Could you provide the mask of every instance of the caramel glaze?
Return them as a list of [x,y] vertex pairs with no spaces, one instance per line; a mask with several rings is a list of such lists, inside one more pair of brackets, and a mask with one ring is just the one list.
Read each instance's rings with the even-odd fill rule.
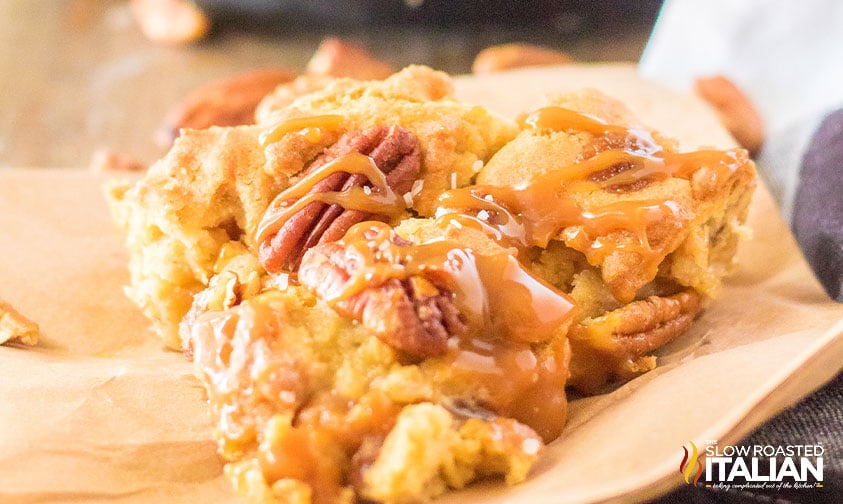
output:
[[[337,501],[343,487],[350,483],[360,491],[364,488],[362,473],[373,461],[368,458],[373,455],[366,449],[373,444],[379,447],[393,426],[401,408],[390,400],[383,392],[372,391],[355,403],[335,398],[324,399],[300,411],[294,426],[276,439],[269,438],[258,448],[257,459],[265,478],[271,483],[284,478],[292,478],[307,482],[314,492],[313,499],[314,504],[329,504]],[[350,461],[351,467],[346,467]]]
[[287,134],[295,132],[300,133],[310,140],[316,141],[321,137],[320,130],[334,130],[338,129],[344,119],[343,115],[327,114],[325,115],[308,116],[289,119],[279,122],[269,129],[262,132],[259,138],[260,143],[264,147],[278,141]]
[[[208,388],[209,402],[219,417],[218,430],[221,454],[230,461],[252,451],[268,484],[286,478],[300,479],[312,488],[314,504],[330,504],[338,501],[341,491],[348,479],[344,466],[352,455],[357,456],[365,442],[382,440],[392,427],[400,409],[382,392],[373,390],[352,403],[330,394],[312,397],[310,376],[305,363],[299,362],[295,354],[277,344],[276,339],[288,321],[289,316],[276,292],[269,292],[226,311],[205,313],[191,329],[195,349],[193,358],[208,382],[215,385]],[[362,467],[355,467],[350,477],[356,479]],[[298,412],[292,426],[286,416]],[[245,478],[246,474],[235,474],[235,478]]]
[[568,350],[563,336],[574,315],[574,304],[568,296],[529,273],[517,259],[503,248],[498,253],[480,254],[453,240],[443,239],[417,244],[402,241],[386,223],[364,222],[353,226],[340,242],[364,261],[348,280],[325,297],[329,304],[353,297],[368,288],[375,288],[390,279],[404,280],[413,276],[423,276],[442,291],[450,293],[468,328],[466,332],[450,338],[444,361],[455,383],[472,383],[468,390],[482,390],[481,397],[465,397],[482,408],[520,421],[531,427],[548,442],[561,434],[565,416],[565,385],[568,375]]
[[[262,243],[271,236],[279,232],[286,222],[308,205],[315,202],[340,205],[347,210],[358,210],[374,215],[380,215],[392,218],[398,218],[407,214],[407,206],[405,200],[391,189],[387,183],[386,176],[369,156],[356,152],[351,152],[325,164],[309,173],[274,198],[258,226],[255,236],[256,243]],[[335,173],[358,174],[364,176],[372,186],[351,187],[340,191],[329,191],[325,192],[311,191],[315,185]]]
[[[461,414],[474,408],[480,418],[488,412],[513,417],[536,430],[547,442],[559,436],[564,424],[569,352],[564,335],[576,312],[572,299],[530,274],[521,263],[530,247],[546,247],[551,240],[562,237],[567,245],[584,253],[592,265],[599,265],[609,254],[621,249],[639,254],[652,277],[667,252],[648,240],[648,229],[652,223],[668,219],[681,222],[679,203],[669,200],[624,200],[601,206],[584,206],[582,196],[597,191],[634,192],[652,182],[673,177],[688,179],[702,166],[714,172],[718,179],[727,178],[747,156],[742,150],[722,151],[707,150],[684,154],[666,151],[644,130],[608,124],[598,118],[559,107],[545,107],[525,117],[524,126],[540,134],[556,132],[585,133],[610,139],[609,148],[577,163],[535,176],[514,187],[474,186],[446,191],[440,198],[435,224],[444,228],[466,226],[481,229],[504,247],[500,253],[480,254],[454,240],[444,239],[413,245],[397,239],[388,224],[365,222],[355,225],[341,241],[365,258],[362,266],[325,300],[331,305],[392,278],[404,279],[420,274],[444,291],[450,293],[470,329],[464,334],[451,336],[443,361],[455,385],[454,397],[473,402]],[[312,201],[321,201],[398,219],[408,214],[404,200],[390,191],[381,172],[362,154],[348,154],[310,173],[274,200],[257,230],[257,244],[279,230],[290,216]],[[321,179],[339,171],[366,175],[375,189],[312,194],[310,190]],[[294,130],[335,126],[340,120],[331,115],[280,123],[261,138],[265,145]],[[631,240],[607,239],[615,231],[633,236]],[[461,397],[460,390],[481,391],[474,397]],[[518,249],[517,258],[504,248]]]
[[[667,152],[644,130],[608,124],[598,118],[556,106],[538,109],[524,119],[524,125],[540,134],[544,132],[585,132],[623,140],[624,148],[609,148],[577,163],[537,175],[513,187],[479,185],[451,190],[441,195],[438,215],[457,214],[452,220],[486,230],[491,237],[503,240],[509,246],[545,248],[552,239],[563,238],[567,245],[584,253],[590,264],[598,266],[613,252],[622,250],[638,254],[649,277],[654,277],[661,262],[668,252],[648,240],[648,230],[651,224],[667,220],[684,224],[679,203],[669,200],[623,200],[600,206],[585,206],[581,202],[587,194],[600,191],[627,192],[638,190],[653,182],[674,177],[688,180],[698,170],[704,167],[714,172],[717,180],[727,180],[747,158],[742,148],[728,151],[704,150],[688,153]],[[633,236],[632,240],[607,239],[608,234],[625,231]]]

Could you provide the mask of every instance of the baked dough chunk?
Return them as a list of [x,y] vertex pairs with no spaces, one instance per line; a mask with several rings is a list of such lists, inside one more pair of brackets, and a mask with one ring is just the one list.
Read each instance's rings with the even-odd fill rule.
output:
[[426,367],[404,362],[404,356],[372,335],[366,328],[336,314],[305,289],[293,287],[282,291],[273,289],[228,309],[203,313],[189,327],[194,359],[209,392],[211,407],[218,422],[216,434],[222,456],[229,462],[225,470],[239,492],[255,502],[310,503],[354,502],[355,495],[380,502],[420,502],[484,476],[503,475],[510,484],[522,481],[543,450],[543,439],[531,428],[515,420],[470,407],[467,399],[459,403],[442,396],[443,385],[452,379],[440,372],[446,367],[442,359],[428,360]]
[[[267,173],[264,167],[266,159],[258,138],[261,130],[253,125],[229,128],[212,128],[205,130],[187,130],[178,138],[168,154],[152,166],[144,178],[132,186],[115,185],[109,189],[112,214],[125,233],[129,254],[130,283],[126,292],[151,321],[153,329],[170,348],[179,348],[178,325],[192,304],[194,294],[206,287],[213,273],[225,244],[247,242],[271,199],[288,184],[286,177]],[[254,260],[254,267],[260,270],[260,265]]]
[[[324,114],[341,114],[343,118],[340,129],[345,131],[362,130],[377,126],[401,125],[414,133],[419,140],[423,163],[421,180],[413,190],[413,208],[422,215],[432,215],[436,207],[436,198],[443,190],[468,185],[484,162],[517,132],[514,125],[494,116],[484,108],[461,103],[450,97],[453,91],[451,80],[446,74],[420,66],[411,66],[383,81],[357,81],[350,79],[336,79],[321,90],[298,98],[286,107],[273,111],[264,109],[262,113],[272,121],[284,121],[292,118],[317,116]],[[289,151],[287,140],[283,139],[274,146],[279,151]]]
[[469,184],[481,165],[516,133],[516,126],[478,107],[460,103],[451,98],[452,84],[448,75],[423,67],[410,67],[384,80],[364,82],[339,78],[319,92],[299,98],[290,107],[277,111],[272,124],[184,131],[166,156],[152,166],[145,178],[133,186],[115,185],[109,191],[113,214],[127,236],[131,279],[128,293],[150,319],[154,329],[171,348],[179,347],[178,325],[192,303],[193,295],[207,286],[212,275],[221,268],[216,264],[225,245],[231,241],[250,248],[258,225],[271,201],[299,174],[345,134],[399,124],[417,140],[420,160],[420,176],[410,182],[412,191],[403,198],[412,201],[413,212],[432,214],[436,198],[442,190]]
[[514,188],[516,203],[532,213],[534,256],[533,271],[575,298],[581,314],[569,334],[573,351],[571,386],[591,392],[612,378],[626,379],[653,368],[656,359],[648,354],[685,331],[699,310],[719,292],[723,276],[730,270],[755,183],[755,168],[745,150],[680,152],[677,142],[639,124],[623,104],[592,89],[550,98],[547,106],[522,118],[523,131],[488,162],[477,176],[478,186]]

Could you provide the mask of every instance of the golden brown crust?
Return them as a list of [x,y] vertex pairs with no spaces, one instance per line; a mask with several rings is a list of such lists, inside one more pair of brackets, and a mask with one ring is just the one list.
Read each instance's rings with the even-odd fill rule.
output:
[[254,122],[257,124],[270,125],[278,121],[274,117],[276,112],[282,110],[299,98],[303,96],[323,89],[336,78],[323,75],[315,75],[305,74],[297,77],[289,82],[279,85],[271,92],[266,94],[254,110]]
[[271,199],[287,185],[287,179],[276,174],[268,175],[262,170],[266,160],[258,138],[260,131],[257,127],[242,126],[233,128],[212,128],[205,130],[189,130],[179,137],[169,154],[150,168],[144,179],[130,187],[116,185],[110,189],[109,200],[116,220],[126,233],[130,257],[129,267],[131,283],[126,291],[151,320],[155,330],[170,348],[179,348],[178,324],[191,305],[193,296],[209,283],[224,245],[232,241],[248,243]]
[[412,194],[414,209],[423,214],[433,214],[436,197],[453,183],[466,186],[482,163],[514,134],[515,126],[477,107],[462,104],[450,97],[451,83],[449,76],[423,67],[410,67],[383,81],[364,82],[347,79],[336,79],[323,90],[300,98],[290,106],[275,112],[276,122],[327,113],[343,118],[331,128],[322,128],[316,139],[296,130],[266,144],[260,136],[275,129],[280,124],[185,130],[166,157],[151,167],[147,176],[132,188],[116,187],[111,192],[112,207],[117,221],[128,234],[132,280],[128,292],[152,320],[155,329],[171,347],[179,347],[178,324],[191,305],[193,295],[208,285],[220,250],[230,240],[252,246],[256,229],[272,199],[344,132],[399,124],[415,136],[420,148],[421,178]]
[[[623,303],[632,301],[640,290],[659,275],[659,267],[669,255],[674,263],[687,266],[684,272],[678,269],[669,273],[685,285],[697,288],[705,295],[714,296],[719,288],[719,280],[728,268],[732,255],[707,256],[707,243],[699,242],[695,235],[701,230],[723,242],[735,243],[734,237],[743,219],[755,181],[755,169],[745,152],[735,151],[730,170],[718,170],[706,160],[702,159],[691,176],[684,178],[673,177],[649,182],[633,190],[587,192],[573,196],[584,209],[591,210],[632,201],[640,201],[642,206],[654,201],[671,201],[671,212],[665,212],[660,220],[649,223],[646,229],[646,240],[657,255],[649,257],[635,251],[641,248],[633,246],[641,237],[623,231],[594,236],[584,242],[570,239],[578,234],[578,227],[565,228],[556,238],[585,255],[591,265],[598,267],[604,281],[616,299]],[[601,137],[587,132],[526,129],[494,155],[478,175],[478,183],[500,186],[514,186],[581,162],[609,149],[625,148],[625,139],[613,140],[611,136]],[[552,98],[550,103],[605,119],[608,123],[648,132],[645,127],[636,124],[635,119],[624,105],[598,92],[587,90]],[[676,143],[652,131],[651,138],[662,146],[662,152],[676,153]],[[604,245],[612,245],[614,251],[606,255],[592,255],[591,246],[599,240]],[[695,261],[687,260],[688,254],[695,254]]]
[[451,97],[453,90],[451,80],[446,74],[418,66],[410,66],[382,81],[357,81],[349,79],[337,79],[328,84],[324,89],[301,97],[284,109],[268,112],[275,122],[293,118],[326,114],[339,114],[343,116],[341,130],[350,131],[397,124],[411,131],[419,140],[423,163],[422,180],[413,196],[413,208],[423,215],[432,215],[435,210],[436,199],[444,190],[469,184],[482,164],[516,133],[514,125],[493,115],[484,109],[460,103]]

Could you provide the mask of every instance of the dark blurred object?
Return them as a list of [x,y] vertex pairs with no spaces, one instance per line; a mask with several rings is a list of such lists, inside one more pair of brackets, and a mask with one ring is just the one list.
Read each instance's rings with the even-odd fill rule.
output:
[[652,24],[661,5],[662,0],[643,0],[636,2],[617,0],[590,1],[586,0],[484,0],[356,0],[341,2],[320,0],[197,0],[197,4],[209,13],[217,27],[276,32],[288,32],[300,26],[329,26],[335,28],[352,28],[366,26],[403,24],[416,24],[428,27],[481,23],[501,23],[512,26],[554,27],[557,31],[565,33],[580,33],[589,31],[599,24],[611,21]]
[[843,109],[838,109],[825,117],[813,137],[802,159],[798,188],[795,197],[792,227],[805,256],[830,297],[843,303]]

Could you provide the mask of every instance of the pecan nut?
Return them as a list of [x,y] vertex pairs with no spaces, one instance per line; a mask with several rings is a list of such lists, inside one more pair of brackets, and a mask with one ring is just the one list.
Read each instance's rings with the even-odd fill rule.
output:
[[296,71],[281,67],[267,67],[235,75],[222,80],[209,83],[195,89],[172,108],[168,112],[156,135],[157,142],[164,147],[169,147],[182,129],[204,129],[214,126],[233,126],[253,123],[256,109],[263,98],[272,92],[280,85],[291,81],[296,78]]
[[[380,172],[385,175],[386,188],[374,187],[372,179],[361,173],[349,173],[342,171],[326,171],[323,177],[310,188],[305,197],[326,193],[349,194],[354,188],[362,188],[366,194],[382,194],[385,190],[395,195],[403,195],[410,191],[420,171],[420,150],[417,138],[406,129],[396,126],[380,126],[365,130],[348,133],[342,136],[337,143],[329,148],[304,171],[298,183],[303,183],[310,176],[319,176],[319,170],[347,155],[356,153],[368,156]],[[285,199],[285,194],[296,191],[297,183],[286,192],[281,194],[269,208],[259,228],[266,228],[268,223],[284,220],[277,232],[267,237],[259,237],[259,257],[266,270],[271,273],[296,270],[306,250],[318,244],[338,240],[355,224],[367,220],[387,220],[389,215],[361,209],[347,208],[342,202],[332,203],[316,200],[310,202],[290,215],[290,210],[299,198]],[[406,208],[401,198],[401,209]]]
[[307,74],[314,76],[345,77],[361,80],[380,80],[389,77],[394,71],[388,64],[376,58],[362,46],[355,43],[334,38],[325,38],[307,64]]
[[721,121],[738,143],[749,151],[752,156],[760,151],[765,136],[763,120],[752,102],[736,84],[724,76],[714,76],[706,78],[698,78],[695,82],[695,89],[698,94],[717,110]]
[[[363,288],[353,289],[360,276],[358,272],[368,264],[376,263],[397,266],[397,271],[401,270],[399,260],[395,254],[384,253],[384,243],[372,237],[378,232],[372,228],[363,248],[339,242],[323,243],[311,249],[305,254],[298,272],[299,282],[314,291],[320,298],[324,299],[340,314],[359,321],[385,343],[398,350],[415,357],[442,356],[447,350],[449,336],[465,334],[467,326],[449,291],[437,286],[431,279],[419,274],[393,276],[382,279],[366,277],[367,283]],[[390,231],[388,247],[405,247],[410,244]]]
[[96,150],[92,155],[89,167],[93,172],[144,172],[148,166],[124,153],[104,147]]
[[190,0],[130,0],[131,11],[143,34],[150,40],[157,43],[178,44],[197,41],[201,39],[208,33],[211,24],[208,16]]
[[670,296],[653,296],[633,302],[599,317],[589,318],[574,324],[568,334],[572,349],[571,372],[569,385],[583,392],[592,392],[612,377],[628,379],[653,367],[652,357],[645,357],[651,352],[670,342],[686,331],[702,308],[702,300],[699,293],[690,289]]
[[572,58],[563,52],[544,47],[521,43],[510,43],[489,47],[478,53],[472,65],[472,73],[477,74],[487,74],[515,68],[567,64],[572,62]]

